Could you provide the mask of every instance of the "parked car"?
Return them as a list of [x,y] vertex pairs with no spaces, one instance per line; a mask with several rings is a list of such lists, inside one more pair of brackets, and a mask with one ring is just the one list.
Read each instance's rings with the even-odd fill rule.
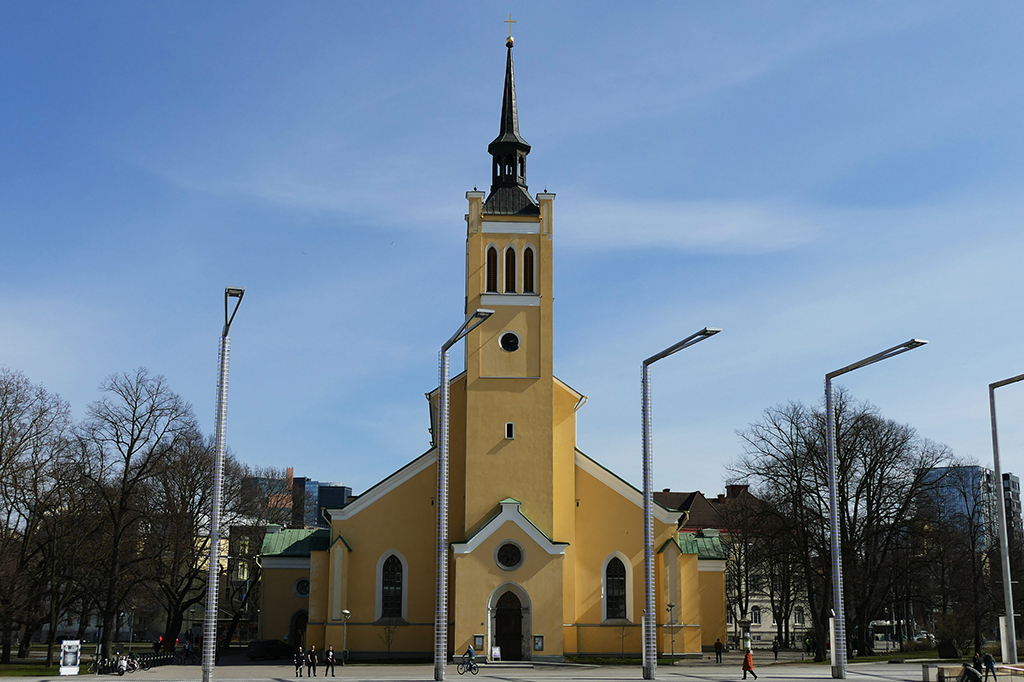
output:
[[251,660],[259,660],[288,659],[292,658],[294,651],[292,647],[286,642],[279,640],[254,640],[249,643],[246,653],[247,657]]

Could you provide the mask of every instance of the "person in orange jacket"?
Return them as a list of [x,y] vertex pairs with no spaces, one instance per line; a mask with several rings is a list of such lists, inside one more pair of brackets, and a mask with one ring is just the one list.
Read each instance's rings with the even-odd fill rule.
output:
[[756,681],[757,676],[753,669],[752,651],[748,648],[745,654],[742,665],[743,673],[743,679],[746,679],[748,671]]

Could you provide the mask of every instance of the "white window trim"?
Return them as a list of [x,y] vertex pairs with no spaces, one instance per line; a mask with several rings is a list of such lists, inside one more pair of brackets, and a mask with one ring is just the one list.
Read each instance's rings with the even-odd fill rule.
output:
[[407,606],[409,587],[409,572],[407,560],[401,552],[396,549],[389,549],[384,552],[378,560],[376,570],[376,593],[375,620],[380,620],[382,617],[382,596],[383,578],[382,571],[384,563],[391,555],[395,555],[401,563],[402,567],[402,593],[401,618],[407,621]]
[[636,622],[633,618],[633,570],[632,563],[622,552],[616,551],[612,551],[605,559],[602,565],[601,571],[602,581],[602,621],[608,621],[607,606],[607,569],[608,565],[613,558],[618,558],[623,564],[625,568],[626,612],[626,619],[632,622]]

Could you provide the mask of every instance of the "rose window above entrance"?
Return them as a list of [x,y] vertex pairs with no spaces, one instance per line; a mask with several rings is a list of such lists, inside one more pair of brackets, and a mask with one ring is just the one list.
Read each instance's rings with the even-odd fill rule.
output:
[[519,567],[523,562],[524,557],[522,548],[516,543],[512,542],[506,542],[498,547],[495,554],[496,562],[503,570],[513,570]]

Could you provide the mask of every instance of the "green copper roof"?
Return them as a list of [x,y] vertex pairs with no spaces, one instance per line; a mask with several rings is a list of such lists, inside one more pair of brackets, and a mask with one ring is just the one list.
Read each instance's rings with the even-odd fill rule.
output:
[[696,554],[700,560],[727,560],[727,554],[718,536],[706,536],[688,532],[686,533],[676,533],[673,538],[667,541],[658,549],[658,553],[663,552],[668,545],[674,542],[682,554]]
[[284,529],[276,533],[267,533],[264,538],[261,554],[265,556],[292,557],[309,557],[312,551],[324,551],[328,549],[330,544],[330,529]]

